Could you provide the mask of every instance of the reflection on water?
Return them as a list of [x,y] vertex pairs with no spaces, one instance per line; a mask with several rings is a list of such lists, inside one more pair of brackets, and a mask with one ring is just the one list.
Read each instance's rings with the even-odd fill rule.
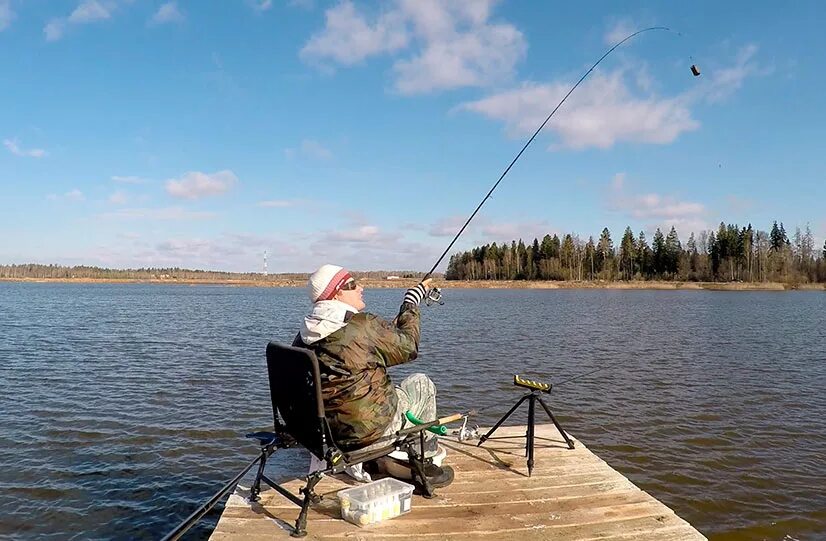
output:
[[[555,388],[550,401],[564,426],[604,459],[714,540],[810,539],[826,536],[826,392],[826,296],[821,292],[750,292],[563,290],[446,290],[445,306],[425,308],[421,359],[392,370],[395,379],[414,371],[426,371],[437,382],[441,411],[476,408],[480,425],[495,422],[522,393],[511,384],[513,372],[553,383],[615,362],[620,365]],[[290,341],[308,305],[304,290],[189,286],[43,284],[0,284],[0,516],[0,539],[156,539],[180,521],[242,467],[256,451],[242,434],[271,424],[263,349],[269,339]],[[401,290],[375,290],[364,294],[374,312],[392,317],[401,298]],[[301,468],[304,457],[287,453],[280,459],[284,468]],[[205,538],[217,519],[216,510],[192,538]]]

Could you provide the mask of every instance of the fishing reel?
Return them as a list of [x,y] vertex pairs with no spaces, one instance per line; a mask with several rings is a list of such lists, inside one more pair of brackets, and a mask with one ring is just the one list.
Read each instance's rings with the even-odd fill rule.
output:
[[432,287],[428,292],[425,298],[425,302],[428,307],[434,304],[443,305],[445,304],[442,298],[442,294],[441,289],[437,287]]
[[475,425],[472,427],[468,427],[468,414],[463,417],[463,423],[461,428],[453,430],[452,434],[457,436],[458,440],[461,441],[475,440],[479,439],[479,425]]

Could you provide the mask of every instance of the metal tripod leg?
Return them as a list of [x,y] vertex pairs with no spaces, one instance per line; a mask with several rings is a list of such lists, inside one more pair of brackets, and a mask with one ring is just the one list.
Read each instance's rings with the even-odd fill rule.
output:
[[532,395],[532,393],[529,393],[520,398],[520,399],[486,434],[482,436],[477,444],[477,447],[482,445],[495,431],[524,401]]
[[528,422],[526,438],[526,450],[528,474],[530,478],[534,464],[534,446],[535,424],[535,402],[537,398],[536,393],[531,393],[529,401],[528,414]]
[[558,422],[548,406],[547,406],[540,396],[538,399],[540,403],[552,421],[563,437],[567,444],[570,449],[574,449],[574,443],[569,437]]

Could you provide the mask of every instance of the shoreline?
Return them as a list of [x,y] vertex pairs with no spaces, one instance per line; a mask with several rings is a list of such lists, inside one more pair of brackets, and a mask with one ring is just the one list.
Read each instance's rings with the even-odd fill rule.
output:
[[[724,291],[786,291],[799,290],[826,291],[826,284],[817,283],[797,284],[788,284],[776,282],[755,283],[739,282],[621,281],[530,281],[481,280],[451,281],[441,279],[435,279],[434,286],[446,289],[456,288],[481,289],[606,289],[629,290],[701,290]],[[102,279],[80,278],[0,278],[0,282],[84,284],[154,284],[177,285],[207,285],[249,287],[306,287],[306,280],[278,279],[264,281],[252,280],[207,280],[173,279]],[[360,279],[359,281],[366,289],[377,288],[408,288],[417,284],[419,280],[413,279],[381,280],[377,279]]]

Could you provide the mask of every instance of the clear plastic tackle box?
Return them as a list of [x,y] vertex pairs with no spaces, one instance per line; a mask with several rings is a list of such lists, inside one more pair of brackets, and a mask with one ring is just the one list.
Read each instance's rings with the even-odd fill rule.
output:
[[363,526],[380,522],[411,511],[414,486],[390,477],[359,486],[339,491],[337,495],[339,500],[342,518],[356,525]]

